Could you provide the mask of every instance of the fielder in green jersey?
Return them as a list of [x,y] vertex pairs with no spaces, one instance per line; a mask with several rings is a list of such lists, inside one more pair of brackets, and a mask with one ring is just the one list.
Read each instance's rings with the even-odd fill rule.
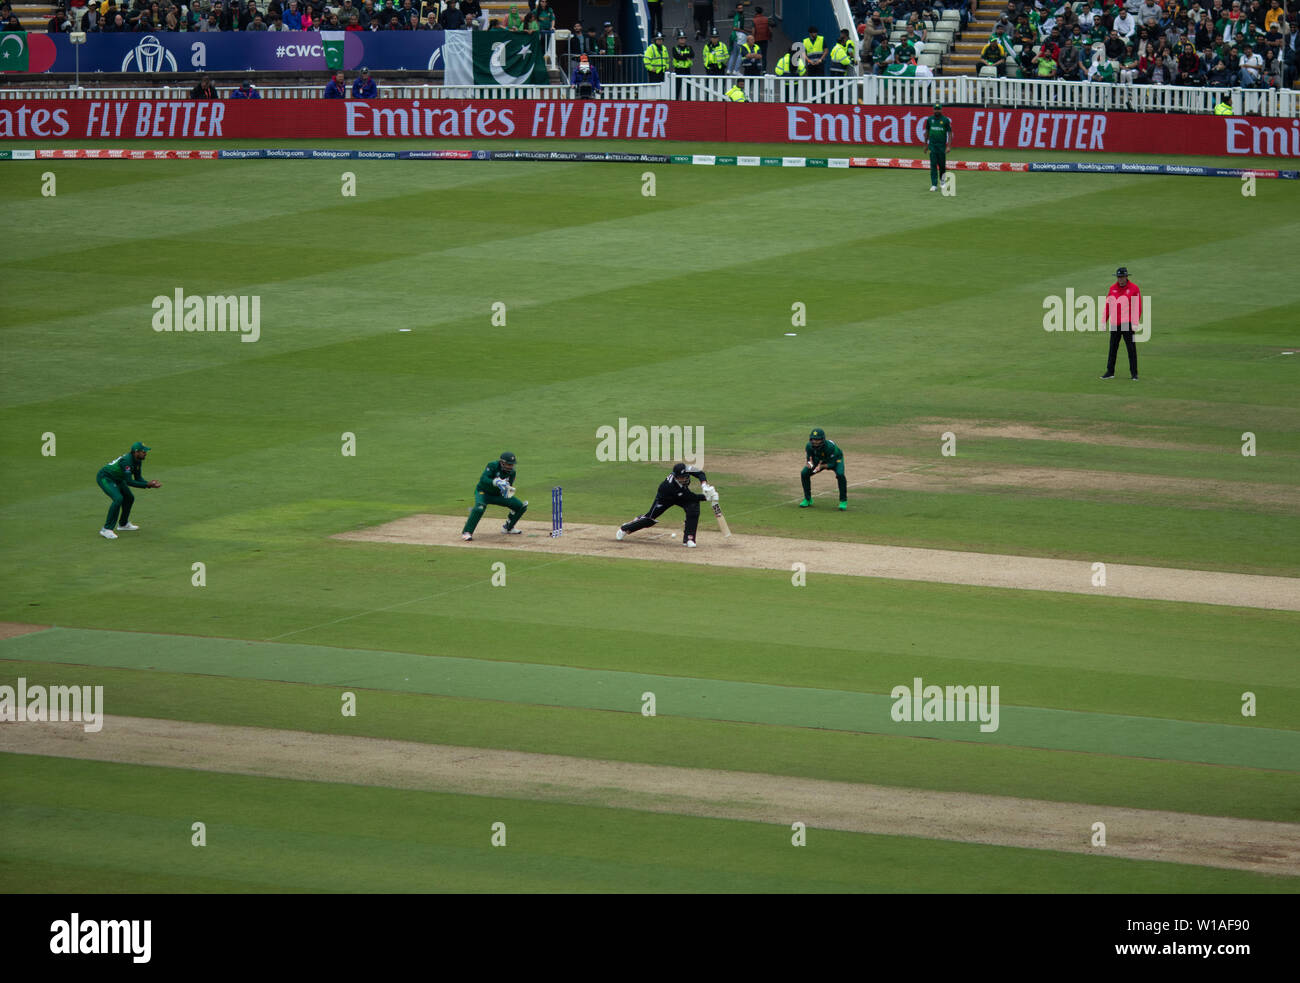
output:
[[847,510],[847,481],[845,475],[843,452],[834,442],[826,438],[824,429],[816,428],[811,431],[810,437],[805,449],[806,465],[800,475],[804,498],[800,503],[800,507],[812,507],[811,476],[823,470],[833,470],[837,477],[839,496],[839,509]]
[[930,157],[931,191],[936,191],[941,180],[946,173],[946,154],[951,142],[951,122],[941,111],[941,104],[936,102],[932,116],[927,118],[925,128]]
[[103,527],[99,530],[99,534],[106,539],[117,539],[117,531],[134,531],[140,528],[129,521],[134,498],[131,488],[160,488],[161,482],[154,480],[143,480],[142,469],[149,448],[137,440],[128,452],[100,468],[95,479],[101,489],[112,501]]
[[475,488],[474,495],[475,501],[462,532],[462,540],[472,540],[474,532],[488,505],[499,505],[510,509],[510,513],[502,529],[502,533],[518,535],[522,532],[514,527],[528,507],[528,502],[516,498],[513,484],[515,479],[516,455],[510,452],[503,452],[498,461],[490,462],[485,468]]

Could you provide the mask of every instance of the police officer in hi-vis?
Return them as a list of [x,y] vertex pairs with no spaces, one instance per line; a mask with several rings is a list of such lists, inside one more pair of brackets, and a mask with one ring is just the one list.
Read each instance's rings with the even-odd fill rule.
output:
[[669,63],[669,53],[661,33],[657,33],[651,45],[647,47],[643,55],[643,63],[647,73],[648,81],[652,83],[662,82],[667,71]]
[[709,41],[704,45],[703,56],[705,71],[707,75],[723,75],[727,63],[729,52],[726,44],[721,41],[717,29],[713,28]]
[[[686,76],[692,73],[695,55],[694,49],[687,41],[684,31],[678,29],[676,43],[671,52],[671,63],[673,71],[677,76]],[[686,82],[679,78],[676,85],[678,98],[683,98]]]

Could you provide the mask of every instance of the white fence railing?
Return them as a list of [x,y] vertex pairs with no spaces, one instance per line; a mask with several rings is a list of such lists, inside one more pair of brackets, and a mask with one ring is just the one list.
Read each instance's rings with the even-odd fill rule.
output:
[[[412,85],[380,85],[380,98],[410,99],[525,100],[549,100],[577,98],[576,90],[570,85],[489,86]],[[135,99],[188,99],[192,88],[189,84],[151,87],[55,88],[24,89],[0,87],[0,100]],[[666,97],[663,83],[643,84],[603,84],[601,98],[617,100],[662,100]],[[261,99],[321,99],[324,94],[324,85],[299,86],[257,86]],[[227,99],[235,87],[218,86],[218,92]]]
[[[741,79],[748,101],[803,103],[926,106],[938,101],[944,105],[1089,111],[1124,111],[1211,114],[1218,103],[1225,100],[1237,115],[1295,118],[1300,115],[1300,93],[1292,90],[1186,87],[966,77],[906,78],[875,76],[839,78],[780,78],[767,76]],[[707,76],[686,78],[675,89],[677,98],[692,101],[722,100],[735,79],[731,77]]]
[[[800,103],[927,106],[938,100],[943,105],[1088,111],[1124,111],[1210,114],[1221,100],[1231,105],[1235,115],[1300,118],[1300,92],[1289,90],[1160,86],[972,77],[900,78],[875,76],[836,78],[777,78],[771,75],[739,78],[749,101]],[[547,100],[576,98],[576,91],[566,84],[509,87],[492,86],[396,85],[380,87],[381,97],[406,99]],[[721,101],[737,76],[674,76],[670,73],[663,83],[606,84],[600,97],[609,100],[650,100]],[[117,86],[102,88],[0,88],[0,99],[187,99],[191,86]],[[323,85],[258,87],[263,99],[314,99],[323,97]]]

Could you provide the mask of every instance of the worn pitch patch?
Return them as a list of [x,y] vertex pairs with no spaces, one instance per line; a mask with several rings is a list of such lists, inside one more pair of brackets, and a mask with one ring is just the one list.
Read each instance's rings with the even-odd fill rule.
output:
[[[87,735],[78,724],[0,724],[0,751],[290,779],[512,798],[776,824],[806,823],[810,836],[820,829],[1093,854],[1104,857],[1173,862],[1300,877],[1300,824],[830,781],[787,776],[623,762],[516,751],[106,715],[103,731]],[[1106,847],[1092,847],[1090,832],[1096,822],[1106,823]]]
[[[1094,571],[1090,562],[919,548],[744,535],[744,516],[728,516],[734,535],[724,539],[709,516],[702,514],[697,549],[687,550],[669,533],[680,530],[681,513],[672,511],[656,526],[615,541],[616,526],[566,525],[563,537],[551,539],[549,522],[521,521],[522,536],[502,536],[497,525],[485,519],[472,542],[460,541],[463,516],[414,515],[366,530],[337,534],[335,539],[468,549],[501,549],[534,553],[661,561],[791,572],[793,563],[804,563],[807,574],[832,574],[976,586],[1073,593],[1099,597],[1122,597],[1282,610],[1300,610],[1300,578],[1291,578],[1106,563],[1106,587],[1093,587]],[[834,498],[818,498],[816,507],[834,511]]]

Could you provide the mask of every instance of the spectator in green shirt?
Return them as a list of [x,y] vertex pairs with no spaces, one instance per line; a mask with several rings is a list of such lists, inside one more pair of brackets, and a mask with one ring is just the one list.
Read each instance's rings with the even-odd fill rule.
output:
[[539,31],[544,34],[548,35],[552,33],[554,29],[555,17],[554,11],[549,8],[548,0],[538,0],[535,16]]

